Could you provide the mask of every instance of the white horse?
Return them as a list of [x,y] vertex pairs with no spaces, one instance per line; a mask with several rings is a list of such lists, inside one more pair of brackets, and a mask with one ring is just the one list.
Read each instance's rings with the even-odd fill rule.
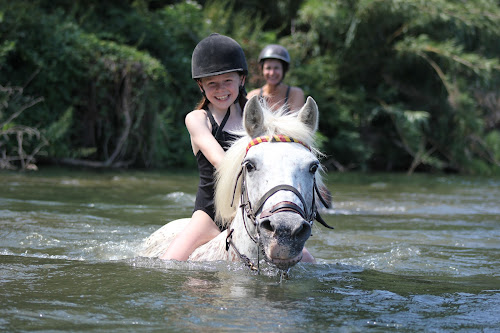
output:
[[[314,134],[317,129],[319,113],[315,101],[309,96],[304,107],[294,114],[272,113],[256,96],[248,101],[244,109],[243,116],[246,135],[233,143],[226,153],[222,165],[217,172],[217,181],[215,199],[216,215],[228,228],[212,240],[196,249],[188,259],[200,261],[223,260],[235,261],[242,260],[251,268],[255,269],[261,255],[268,262],[283,270],[288,269],[301,260],[305,242],[310,236],[314,218],[330,229],[318,214],[316,200],[322,200],[317,187],[322,185],[321,168],[318,158],[320,154],[314,146]],[[147,238],[139,255],[150,257],[157,257],[164,253],[175,236],[191,219],[187,218],[173,221],[168,223]]]

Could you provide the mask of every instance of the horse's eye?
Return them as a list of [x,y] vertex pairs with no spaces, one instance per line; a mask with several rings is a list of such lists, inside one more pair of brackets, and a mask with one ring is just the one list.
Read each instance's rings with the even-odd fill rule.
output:
[[309,170],[312,174],[316,173],[319,167],[320,166],[316,163],[315,163],[311,165]]
[[253,163],[249,161],[246,161],[244,165],[247,171],[247,172],[251,172],[251,171],[255,170],[255,167]]

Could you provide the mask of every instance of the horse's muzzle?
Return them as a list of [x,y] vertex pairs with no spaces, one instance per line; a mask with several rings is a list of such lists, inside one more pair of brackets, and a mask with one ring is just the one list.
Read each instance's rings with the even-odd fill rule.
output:
[[297,212],[285,209],[269,215],[264,212],[258,222],[260,241],[267,260],[281,269],[286,269],[296,264],[302,257],[302,251],[307,240],[311,234],[311,225]]

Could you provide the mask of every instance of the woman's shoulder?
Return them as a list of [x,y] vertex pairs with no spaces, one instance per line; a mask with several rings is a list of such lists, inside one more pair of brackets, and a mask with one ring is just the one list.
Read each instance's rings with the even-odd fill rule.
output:
[[304,95],[304,94],[303,90],[299,87],[295,86],[290,86],[290,94]]
[[305,101],[305,97],[304,93],[302,89],[298,87],[292,87],[290,88],[289,101],[290,109],[294,110],[298,110],[299,109],[304,105]]
[[255,89],[254,89],[247,93],[247,99],[250,99],[251,97],[259,95],[260,93],[261,88],[257,88]]
[[290,99],[294,99],[300,101],[300,100],[304,100],[304,91],[299,87],[291,86],[289,95]]

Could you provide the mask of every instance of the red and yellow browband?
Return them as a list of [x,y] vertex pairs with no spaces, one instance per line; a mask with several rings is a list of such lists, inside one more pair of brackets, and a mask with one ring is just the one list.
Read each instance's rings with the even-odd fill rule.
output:
[[282,135],[275,135],[271,136],[263,136],[257,137],[250,141],[248,145],[247,144],[246,153],[247,153],[250,148],[260,143],[265,142],[292,142],[301,144],[309,150],[311,150],[310,147],[301,141],[292,138],[288,136]]

